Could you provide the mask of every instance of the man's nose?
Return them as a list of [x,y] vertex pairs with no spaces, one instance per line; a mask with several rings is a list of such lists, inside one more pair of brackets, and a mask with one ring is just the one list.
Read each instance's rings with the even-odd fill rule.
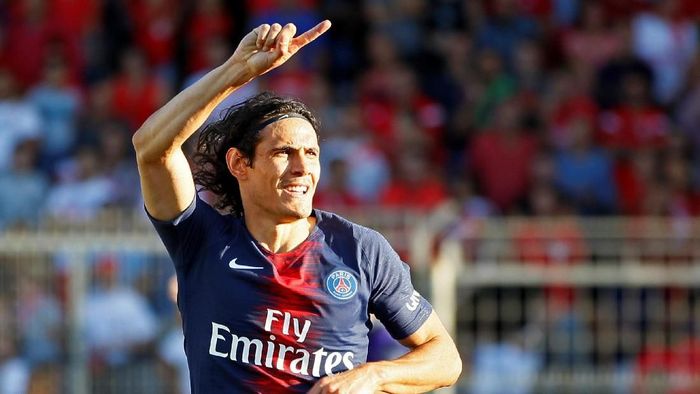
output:
[[293,174],[298,175],[303,175],[309,173],[310,163],[310,159],[304,154],[303,150],[295,151],[291,158],[291,164],[290,162],[291,169]]

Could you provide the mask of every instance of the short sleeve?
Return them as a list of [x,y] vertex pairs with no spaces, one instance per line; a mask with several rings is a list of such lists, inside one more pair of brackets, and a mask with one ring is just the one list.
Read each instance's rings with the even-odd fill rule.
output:
[[221,220],[221,215],[196,195],[192,202],[182,213],[172,220],[165,221],[154,218],[145,210],[154,227],[166,248],[177,270],[187,269],[189,264],[194,260],[215,228],[214,223]]
[[396,339],[403,339],[417,331],[428,318],[432,311],[432,307],[427,300],[415,290],[411,281],[409,266],[403,262],[385,239],[379,233],[370,233],[369,244],[365,249],[367,258],[371,265],[371,288],[369,309],[385,326],[391,335]]

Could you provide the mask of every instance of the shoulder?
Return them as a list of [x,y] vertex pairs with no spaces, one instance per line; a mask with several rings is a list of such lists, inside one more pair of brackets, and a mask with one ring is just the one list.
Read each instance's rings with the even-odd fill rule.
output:
[[351,242],[363,250],[370,250],[383,247],[388,245],[388,243],[382,234],[375,230],[351,221],[337,214],[330,212],[317,209],[313,209],[317,218],[317,225],[323,233],[327,242],[333,243],[342,242],[340,243]]

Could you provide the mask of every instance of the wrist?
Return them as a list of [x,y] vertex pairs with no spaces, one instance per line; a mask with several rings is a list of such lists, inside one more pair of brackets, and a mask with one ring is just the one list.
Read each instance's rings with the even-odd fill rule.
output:
[[376,391],[381,391],[383,387],[386,383],[386,370],[384,362],[372,362],[362,365],[366,370],[367,379],[371,381],[376,389]]
[[244,59],[239,59],[235,57],[231,57],[218,68],[218,70],[224,78],[226,86],[233,87],[238,87],[243,85],[253,79],[257,76]]

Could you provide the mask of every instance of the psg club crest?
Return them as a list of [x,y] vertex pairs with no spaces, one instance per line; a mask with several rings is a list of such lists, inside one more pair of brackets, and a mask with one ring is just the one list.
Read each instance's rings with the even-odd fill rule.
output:
[[356,294],[358,288],[357,279],[350,272],[343,270],[336,270],[329,275],[326,280],[326,286],[331,295],[340,300],[348,300]]

